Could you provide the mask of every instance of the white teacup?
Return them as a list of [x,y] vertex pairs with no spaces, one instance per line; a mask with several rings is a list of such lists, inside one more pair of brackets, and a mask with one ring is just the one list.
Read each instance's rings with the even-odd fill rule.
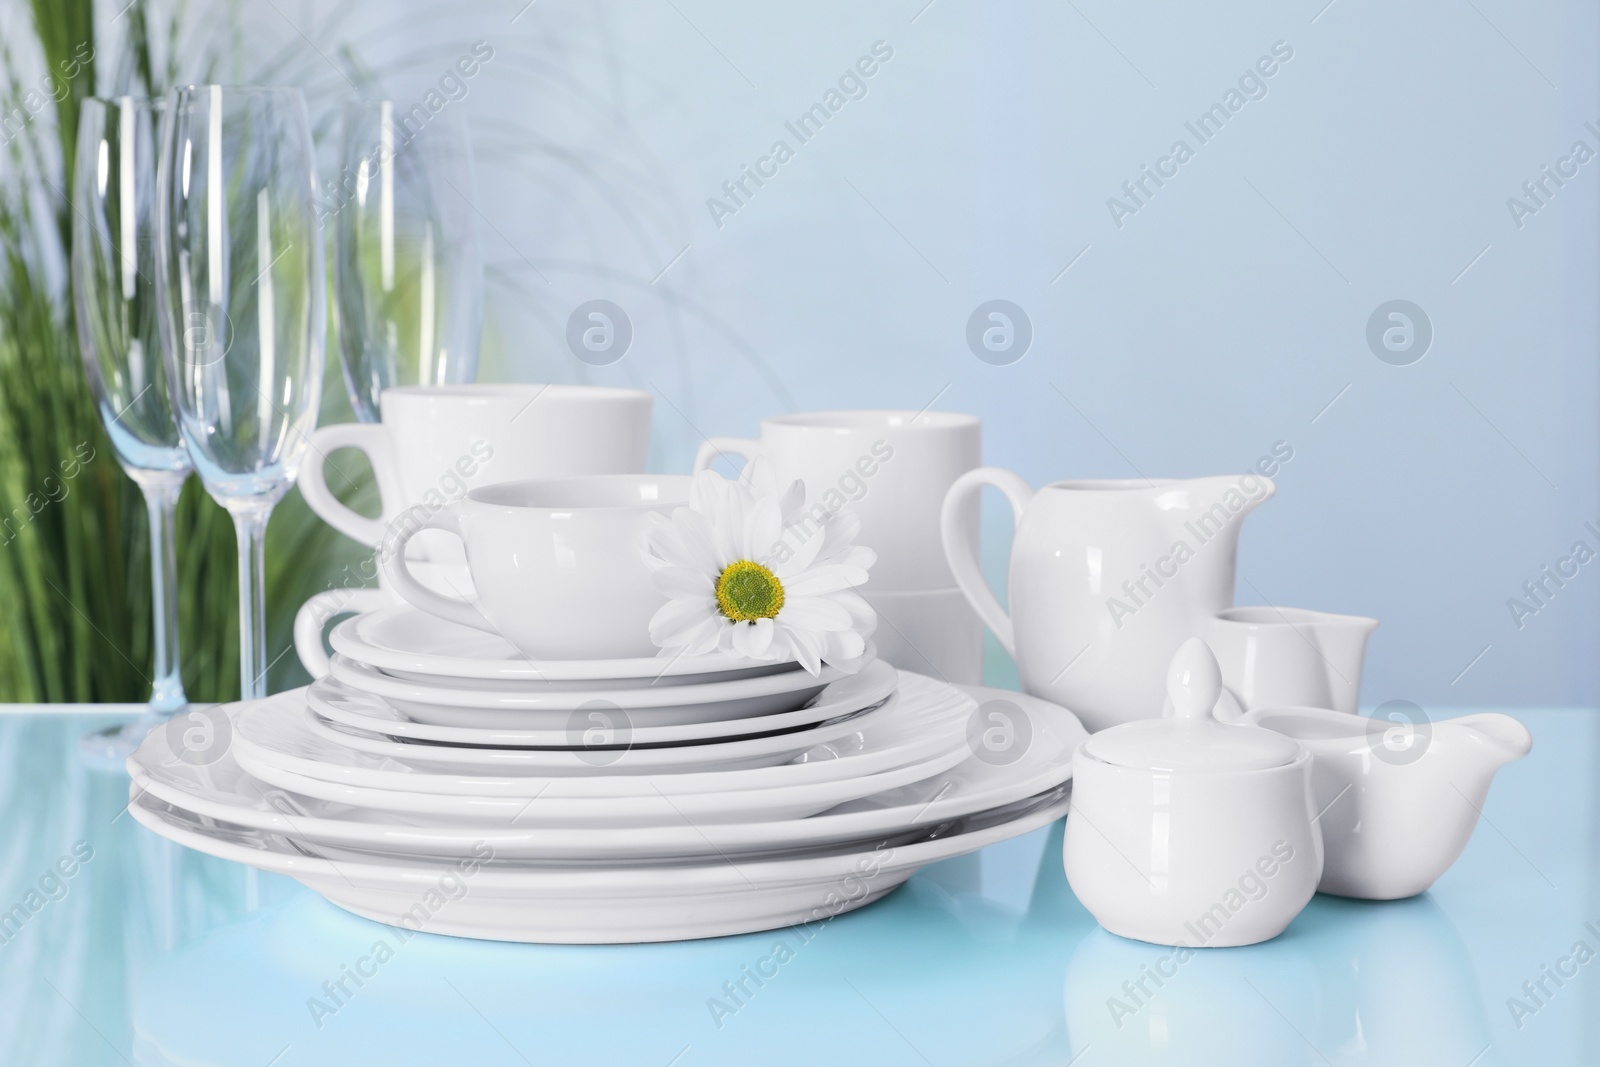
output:
[[[762,455],[782,483],[801,478],[806,486],[808,508],[821,507],[832,513],[849,504],[861,517],[861,531],[857,541],[878,553],[869,588],[878,592],[953,588],[956,584],[943,551],[939,534],[941,505],[952,483],[981,462],[981,425],[976,416],[952,413],[877,410],[803,413],[769,417],[761,422],[759,440],[713,437],[699,448],[694,470],[706,469],[721,452],[749,458]],[[972,537],[977,533],[976,514],[970,517]]]
[[[313,461],[303,467],[298,478],[301,491],[312,510],[341,533],[375,548],[383,541],[385,528],[401,513],[418,504],[437,512],[474,487],[521,479],[641,472],[647,450],[652,397],[639,390],[570,385],[483,384],[397,387],[384,390],[380,398],[381,423],[322,426],[312,434]],[[368,518],[343,505],[329,490],[325,478],[326,456],[339,448],[356,448],[366,453],[374,470],[381,499],[380,517]],[[460,564],[459,548],[443,537],[418,542],[427,558]]]
[[[667,600],[656,588],[644,555],[649,517],[688,503],[689,476],[609,475],[511,482],[473,489],[454,506],[431,513],[420,507],[394,525],[394,540],[380,551],[381,567],[392,589],[411,604],[438,617],[502,636],[530,658],[560,660],[643,657],[657,653],[649,634],[649,620]],[[477,598],[469,600],[434,592],[416,578],[406,557],[405,544],[424,528],[447,531],[462,539]]]

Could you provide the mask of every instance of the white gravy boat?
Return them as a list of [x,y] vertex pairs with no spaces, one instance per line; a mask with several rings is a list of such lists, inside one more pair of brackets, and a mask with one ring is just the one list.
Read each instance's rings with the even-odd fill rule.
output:
[[1318,890],[1335,895],[1382,900],[1407,897],[1427,890],[1460,856],[1473,832],[1495,771],[1529,753],[1533,738],[1520,720],[1498,713],[1475,714],[1434,722],[1400,724],[1317,708],[1263,708],[1246,713],[1241,722],[1275,730],[1301,743],[1313,756],[1312,784],[1325,850],[1325,866]]

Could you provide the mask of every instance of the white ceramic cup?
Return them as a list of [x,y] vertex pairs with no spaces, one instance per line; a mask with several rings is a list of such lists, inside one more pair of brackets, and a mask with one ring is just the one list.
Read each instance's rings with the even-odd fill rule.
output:
[[958,588],[902,592],[876,592],[868,586],[862,593],[879,616],[873,639],[879,658],[898,668],[930,676],[958,685],[981,685],[983,669],[983,625]]
[[[691,480],[688,476],[608,475],[512,482],[474,489],[452,507],[430,513],[424,508],[414,509],[415,523],[403,518],[393,525],[394,538],[380,549],[381,566],[393,590],[412,605],[439,617],[501,636],[531,658],[568,660],[651,656],[657,651],[649,636],[649,620],[667,600],[656,588],[644,555],[649,516],[686,504]],[[424,529],[442,530],[461,538],[477,595],[471,600],[448,596],[428,588],[414,575],[404,549],[410,539]]]
[[[709,466],[719,454],[764,458],[782,483],[801,478],[807,489],[807,506],[836,511],[848,504],[859,514],[862,528],[856,542],[878,553],[868,588],[888,592],[953,588],[956,584],[944,555],[939,532],[940,511],[946,492],[959,476],[981,463],[981,423],[975,416],[957,413],[872,410],[802,413],[768,417],[761,422],[759,440],[714,436],[700,447],[693,467],[697,472]],[[971,519],[973,538],[977,530],[975,514]]]
[[[338,424],[318,428],[311,437],[313,460],[302,467],[299,488],[313,511],[337,530],[366,545],[379,547],[386,527],[401,513],[420,503],[437,512],[474,487],[514,480],[600,474],[638,473],[643,469],[648,441],[652,397],[638,390],[571,385],[481,384],[394,387],[380,395],[381,423]],[[327,487],[324,468],[329,454],[342,447],[363,450],[372,464],[381,499],[380,517],[371,519],[343,505]],[[418,542],[422,557],[460,564],[459,548],[445,537]]]

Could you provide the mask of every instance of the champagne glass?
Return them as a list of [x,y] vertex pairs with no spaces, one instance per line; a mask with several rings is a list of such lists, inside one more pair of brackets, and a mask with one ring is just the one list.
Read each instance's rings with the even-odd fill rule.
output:
[[179,431],[206,489],[234,517],[239,549],[241,687],[245,700],[265,696],[264,533],[272,508],[290,487],[308,448],[321,390],[325,323],[325,267],[316,208],[313,150],[304,98],[297,88],[204,85],[174,88],[167,99],[158,166],[157,280],[165,355]]
[[349,103],[342,114],[337,177],[328,190],[323,212],[333,220],[335,314],[345,383],[358,420],[379,422],[379,394],[393,385],[464,383],[475,380],[481,329],[483,270],[477,227],[472,150],[464,119],[455,108],[434,115],[421,106],[408,111],[389,100]]
[[151,548],[154,662],[149,714],[122,726],[85,735],[81,746],[92,755],[120,763],[150,729],[187,704],[179,671],[173,516],[180,491],[192,467],[172,413],[161,343],[155,287],[156,125],[162,102],[124,97],[116,99],[87,98],[81,104],[73,188],[71,268],[80,349],[95,403],[120,465],[141,489],[147,507]]

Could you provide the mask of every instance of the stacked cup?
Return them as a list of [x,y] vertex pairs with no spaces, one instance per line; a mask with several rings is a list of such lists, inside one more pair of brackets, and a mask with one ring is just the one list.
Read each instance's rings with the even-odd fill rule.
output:
[[[861,517],[860,543],[874,548],[878,560],[862,593],[879,615],[879,625],[874,637],[881,658],[897,667],[939,677],[956,684],[976,684],[982,679],[982,625],[964,598],[947,563],[940,539],[940,512],[945,494],[960,475],[981,465],[981,423],[972,415],[925,411],[870,410],[788,414],[762,420],[758,439],[714,437],[701,446],[694,465],[697,472],[711,465],[719,456],[762,457],[782,484],[801,478],[807,491],[806,510],[819,518],[849,506]],[[977,533],[976,511],[969,518],[973,543]]]
[[[388,533],[403,515],[412,529],[459,503],[471,488],[522,479],[642,472],[647,451],[652,401],[648,393],[631,389],[542,384],[477,384],[392,387],[381,392],[381,421],[320,427],[312,436],[313,460],[301,471],[300,488],[310,508],[332,527],[375,550],[371,571],[353,577],[360,580],[380,579],[380,589],[333,588],[308,600],[297,615],[295,637],[300,659],[315,676],[326,674],[328,662],[322,631],[332,616],[401,602],[390,588],[380,565],[396,539]],[[411,572],[423,585],[449,596],[470,595],[473,586],[459,539],[429,530],[408,544]],[[371,463],[381,500],[379,517],[364,516],[346,505],[329,489],[325,467],[331,452],[348,447],[362,451]]]

